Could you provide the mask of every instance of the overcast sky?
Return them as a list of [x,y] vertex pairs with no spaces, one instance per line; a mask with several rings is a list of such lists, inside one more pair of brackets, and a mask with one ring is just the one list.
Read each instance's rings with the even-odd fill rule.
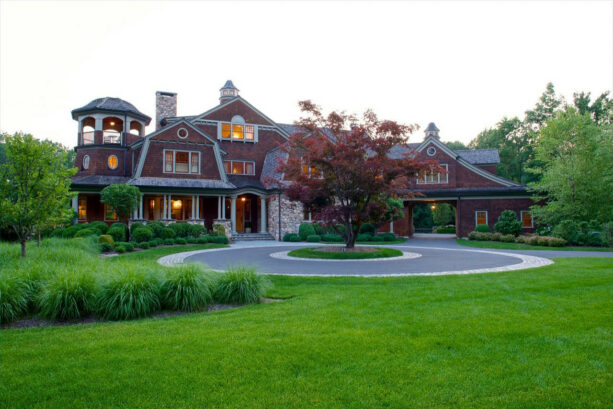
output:
[[[230,78],[241,91],[242,96],[277,122],[293,122],[299,115],[297,100],[311,99],[325,108],[359,112],[371,107],[382,118],[425,126],[433,120],[441,130],[441,139],[467,142],[505,116],[521,115],[534,105],[549,80],[569,99],[576,90],[591,91],[593,95],[613,88],[613,3],[609,1],[485,2],[224,2],[14,1],[0,0],[0,130],[12,133],[19,130],[74,146],[77,138],[77,123],[71,119],[70,111],[98,97],[110,96],[125,99],[150,116],[155,117],[155,90],[178,92],[178,115],[189,115],[202,112],[218,104],[218,89]],[[422,140],[422,130],[411,138],[412,142]]]

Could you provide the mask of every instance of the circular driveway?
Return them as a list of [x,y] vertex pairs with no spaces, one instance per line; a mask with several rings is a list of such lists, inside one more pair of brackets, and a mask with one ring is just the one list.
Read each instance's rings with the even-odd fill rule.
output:
[[287,243],[270,242],[268,243],[252,243],[245,245],[237,245],[227,248],[208,250],[200,250],[170,255],[157,260],[164,265],[171,265],[184,262],[189,263],[198,262],[206,264],[213,269],[222,271],[232,266],[243,265],[255,266],[260,272],[267,274],[297,275],[304,276],[391,276],[465,274],[507,271],[538,267],[553,263],[546,258],[523,254],[502,252],[493,250],[469,249],[457,245],[453,246],[434,242],[422,246],[406,244],[389,246],[419,256],[409,258],[371,261],[357,260],[347,260],[339,261],[294,259],[287,257],[279,258],[271,255],[287,252],[300,247],[308,247],[305,243],[291,245]]

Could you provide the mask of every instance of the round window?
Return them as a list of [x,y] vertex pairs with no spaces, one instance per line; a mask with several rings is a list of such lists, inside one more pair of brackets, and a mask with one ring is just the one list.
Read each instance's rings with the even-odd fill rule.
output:
[[433,146],[429,147],[428,146],[426,153],[430,156],[434,156],[436,153],[436,151],[435,147],[431,147]]
[[189,134],[187,129],[183,128],[179,128],[177,131],[177,133],[178,137],[183,139],[187,138],[188,134]]
[[82,165],[85,170],[89,169],[90,160],[90,156],[89,155],[85,155],[83,158],[83,162]]
[[116,155],[110,155],[108,158],[108,167],[111,169],[116,169],[118,166],[118,159]]

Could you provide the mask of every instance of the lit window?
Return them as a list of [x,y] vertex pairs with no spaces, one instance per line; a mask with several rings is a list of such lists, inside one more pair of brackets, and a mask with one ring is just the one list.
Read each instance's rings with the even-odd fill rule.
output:
[[81,220],[86,220],[87,218],[87,199],[85,198],[79,198],[78,201],[78,219]]
[[180,173],[188,173],[189,169],[188,165],[189,161],[189,153],[187,152],[176,152],[175,155],[175,172]]
[[237,175],[255,175],[255,162],[251,161],[224,161],[224,165],[226,173],[229,173]]
[[89,155],[85,155],[83,158],[83,169],[87,170],[88,169],[89,169],[90,160],[90,156]]
[[245,127],[245,139],[248,140],[254,140],[254,126],[248,125],[246,126]]
[[164,173],[181,173],[185,174],[187,173],[196,174],[200,173],[200,159],[199,152],[165,150],[164,155]]
[[230,138],[230,131],[231,127],[229,123],[222,123],[222,138],[226,139]]
[[520,212],[521,216],[522,228],[532,228],[533,226],[533,219],[530,211],[522,211]]
[[105,202],[104,207],[104,216],[105,220],[116,220],[118,219],[115,211],[109,206]]
[[243,139],[244,135],[243,134],[244,129],[243,125],[232,124],[232,138],[235,139]]
[[476,211],[475,214],[476,225],[487,225],[488,223],[488,215],[487,211]]
[[108,158],[108,167],[113,170],[117,168],[118,166],[118,159],[116,155],[110,155]]
[[172,151],[166,151],[165,154],[165,171],[168,172],[172,172],[173,170],[173,158],[174,152]]

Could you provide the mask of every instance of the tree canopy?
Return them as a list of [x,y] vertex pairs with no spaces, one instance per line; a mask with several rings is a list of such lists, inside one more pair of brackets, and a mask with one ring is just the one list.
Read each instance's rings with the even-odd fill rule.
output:
[[137,209],[141,195],[141,193],[136,186],[121,184],[112,184],[101,190],[101,202],[107,204],[116,214],[120,220],[127,223],[128,220],[133,212]]
[[[316,211],[316,220],[335,229],[344,236],[347,247],[353,247],[360,227],[365,222],[379,223],[391,220],[400,210],[388,201],[408,194],[406,190],[412,186],[415,174],[421,171],[438,169],[438,164],[430,161],[421,163],[407,153],[395,160],[390,157],[392,147],[406,143],[409,135],[416,127],[409,125],[402,125],[392,121],[381,120],[371,111],[365,112],[362,118],[342,112],[332,112],[325,117],[320,108],[309,101],[301,101],[300,108],[306,116],[296,123],[299,131],[293,134],[283,149],[289,158],[279,167],[289,184],[284,188],[290,199],[302,201],[308,208]],[[337,225],[342,225],[345,229],[338,229]]]
[[5,163],[0,165],[0,225],[12,228],[21,244],[22,257],[26,256],[26,242],[39,229],[64,221],[72,216],[73,212],[69,205],[71,195],[69,191],[70,183],[70,178],[77,170],[67,165],[68,161],[66,152],[58,152],[57,147],[48,141],[40,141],[28,134],[17,133],[13,135],[4,135],[6,156]]

